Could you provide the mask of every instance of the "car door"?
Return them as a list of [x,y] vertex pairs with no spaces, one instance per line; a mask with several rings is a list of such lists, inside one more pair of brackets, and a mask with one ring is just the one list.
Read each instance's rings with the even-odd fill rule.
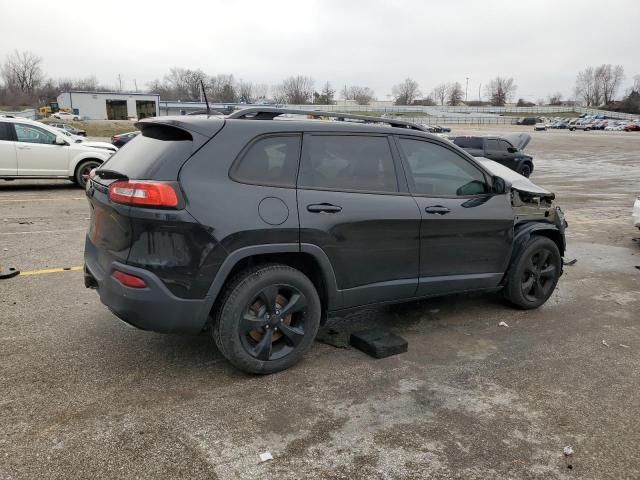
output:
[[304,135],[301,165],[298,180],[298,208],[300,220],[300,240],[302,249],[322,250],[332,265],[344,307],[413,297],[416,293],[419,262],[419,239],[420,213],[415,202],[408,192],[405,179],[395,173],[401,170],[398,157],[387,135],[371,134],[309,133]]
[[507,159],[507,153],[506,149],[502,149],[501,145],[499,140],[490,138],[485,140],[485,157],[503,164]]
[[453,147],[433,140],[404,136],[396,138],[407,174],[410,189],[419,206],[422,217],[420,231],[420,273],[418,295],[425,296],[460,291],[496,287],[501,279],[511,254],[514,219],[508,194],[495,195],[490,192],[490,178],[477,164]]
[[18,176],[69,176],[68,167],[69,145],[56,145],[56,134],[37,126],[23,123],[15,123],[16,147]]
[[9,122],[0,122],[0,176],[15,176],[17,173],[17,162],[13,128]]

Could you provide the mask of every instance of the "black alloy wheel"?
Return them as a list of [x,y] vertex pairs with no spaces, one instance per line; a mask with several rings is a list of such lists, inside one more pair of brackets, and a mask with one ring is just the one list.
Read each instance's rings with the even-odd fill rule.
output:
[[306,325],[305,308],[307,304],[304,294],[291,285],[271,285],[261,290],[250,302],[240,322],[239,333],[242,344],[249,355],[259,360],[266,361],[279,359],[291,353],[301,342],[305,334]]

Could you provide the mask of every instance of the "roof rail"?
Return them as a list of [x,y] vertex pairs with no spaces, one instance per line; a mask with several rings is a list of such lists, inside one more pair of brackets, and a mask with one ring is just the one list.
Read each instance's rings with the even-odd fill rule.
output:
[[321,117],[329,117],[337,119],[338,121],[353,120],[365,123],[383,123],[393,127],[403,128],[428,132],[429,129],[421,125],[411,122],[395,119],[369,116],[312,110],[287,109],[272,107],[251,107],[238,110],[226,117],[229,119],[243,119],[266,120],[271,120],[280,115],[288,114],[307,115]]

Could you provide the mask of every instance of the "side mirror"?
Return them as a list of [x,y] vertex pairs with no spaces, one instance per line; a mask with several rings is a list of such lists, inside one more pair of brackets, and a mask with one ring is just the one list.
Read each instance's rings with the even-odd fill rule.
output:
[[56,135],[55,144],[58,145],[68,145],[68,144],[62,136],[58,135],[57,137]]
[[502,178],[498,176],[492,176],[492,191],[494,194],[501,195],[507,193],[510,187],[510,185]]
[[507,149],[509,153],[514,153],[518,152],[518,149],[514,147],[508,147],[508,149]]

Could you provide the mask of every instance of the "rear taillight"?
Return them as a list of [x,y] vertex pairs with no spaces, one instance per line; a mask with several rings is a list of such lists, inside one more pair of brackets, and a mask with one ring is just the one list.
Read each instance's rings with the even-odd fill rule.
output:
[[146,282],[142,278],[129,274],[117,270],[113,270],[112,277],[119,281],[123,285],[127,287],[134,288],[146,288]]
[[178,205],[178,195],[175,189],[171,184],[167,183],[151,181],[118,181],[113,183],[109,187],[109,199],[114,202],[122,204],[168,208],[176,208]]

